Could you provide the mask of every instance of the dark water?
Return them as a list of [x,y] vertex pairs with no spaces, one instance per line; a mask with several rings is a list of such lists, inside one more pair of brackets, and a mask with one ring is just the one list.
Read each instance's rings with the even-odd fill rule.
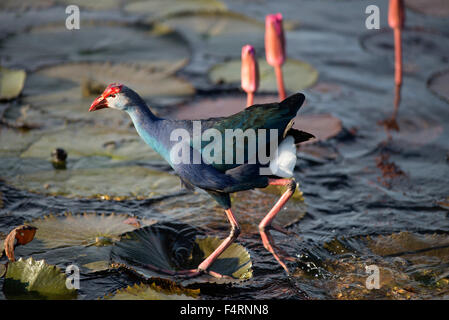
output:
[[[254,299],[259,298],[293,298],[416,299],[449,298],[449,221],[448,217],[449,177],[449,113],[448,102],[432,93],[426,85],[433,74],[448,69],[449,49],[448,18],[435,18],[408,11],[404,40],[404,63],[405,75],[398,121],[400,131],[387,133],[379,122],[390,116],[393,109],[393,51],[392,34],[386,23],[387,1],[379,1],[382,17],[380,31],[364,29],[365,9],[370,1],[287,1],[227,1],[230,9],[263,21],[264,14],[281,11],[286,20],[299,22],[300,26],[287,32],[288,57],[306,61],[320,71],[317,86],[303,90],[308,101],[301,114],[330,113],[342,120],[344,130],[333,139],[300,149],[301,158],[296,165],[295,177],[304,193],[305,203],[290,201],[278,219],[299,237],[272,232],[277,245],[298,261],[287,263],[294,276],[287,277],[283,270],[263,247],[257,232],[257,223],[276,201],[276,196],[253,191],[235,195],[236,215],[244,227],[238,242],[248,249],[252,257],[254,276],[250,281],[230,286],[201,285],[201,297],[205,299],[222,298]],[[51,213],[74,212],[124,213],[141,217],[190,223],[224,239],[229,231],[225,217],[206,194],[185,192],[178,189],[143,200],[108,201],[28,192],[29,185],[15,176],[51,170],[48,159],[34,155],[29,158],[22,156],[35,139],[25,140],[34,134],[45,135],[51,128],[64,128],[64,117],[74,118],[72,114],[31,113],[25,121],[43,123],[45,127],[24,132],[6,127],[6,123],[16,123],[21,114],[15,110],[25,103],[37,105],[36,86],[49,92],[71,88],[71,83],[41,83],[36,75],[30,74],[22,100],[2,105],[3,119],[0,135],[23,135],[19,143],[15,138],[1,139],[2,147],[0,193],[0,232],[6,234],[14,227],[26,221]],[[191,82],[197,90],[196,95],[186,100],[200,101],[204,98],[225,98],[241,96],[236,86],[214,85],[207,81],[207,68],[230,57],[210,46],[196,44],[190,47],[190,62],[178,74]],[[0,12],[2,21],[11,21],[3,32],[0,53],[4,65],[34,70],[39,64],[31,60],[29,66],[9,56],[14,35],[27,33],[23,27],[43,25],[56,21],[62,9],[58,6],[35,12],[35,16],[20,20],[13,12]],[[115,271],[82,274],[79,299],[93,299],[141,280],[132,275]],[[69,158],[69,169],[138,165],[162,171],[169,171],[157,158],[146,161],[146,154],[119,160],[90,154]],[[114,8],[111,13],[87,11],[88,18],[135,23],[137,16]],[[366,267],[373,264],[380,268],[381,290],[365,289]],[[63,254],[39,252],[32,256],[46,259],[62,267],[70,263]],[[173,100],[161,99],[156,104],[159,114],[173,115]],[[54,63],[72,61],[68,55],[54,59]],[[87,127],[90,120],[83,118],[73,123]],[[87,109],[90,98],[83,98],[81,108]],[[257,42],[256,49],[263,53],[263,43]],[[127,120],[123,120],[123,127],[132,132]],[[18,256],[27,251],[19,247],[16,251]],[[65,100],[56,100],[55,104],[63,106]],[[121,61],[127,61],[125,47]]]

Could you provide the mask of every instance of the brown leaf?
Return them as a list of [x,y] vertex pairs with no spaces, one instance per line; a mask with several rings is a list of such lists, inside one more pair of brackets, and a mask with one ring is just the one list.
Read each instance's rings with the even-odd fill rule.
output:
[[23,225],[14,229],[9,233],[4,242],[4,247],[5,253],[10,261],[14,262],[15,260],[14,249],[16,245],[24,245],[32,241],[35,235],[37,228],[31,226]]

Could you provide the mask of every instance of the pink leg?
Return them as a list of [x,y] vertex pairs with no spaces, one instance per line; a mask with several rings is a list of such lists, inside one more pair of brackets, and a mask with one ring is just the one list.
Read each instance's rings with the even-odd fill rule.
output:
[[198,271],[202,272],[207,270],[220,255],[233,243],[240,233],[240,228],[230,208],[225,211],[228,219],[231,225],[231,230],[229,235],[212,254],[203,261],[198,267]]
[[[231,225],[231,230],[229,236],[216,248],[214,252],[207,257],[196,269],[184,270],[174,272],[167,270],[156,269],[157,271],[186,278],[189,278],[197,276],[203,273],[207,273],[212,276],[218,278],[225,278],[229,276],[219,274],[219,273],[208,270],[215,261],[235,240],[238,236],[240,232],[240,228],[230,208],[225,211],[228,219]],[[155,267],[147,266],[154,270]]]
[[296,184],[294,179],[270,179],[269,182],[270,185],[275,185],[288,186],[288,190],[284,193],[278,201],[270,211],[259,224],[259,230],[264,246],[268,251],[272,253],[274,257],[284,269],[289,275],[289,270],[278,254],[274,251],[274,242],[269,231],[268,230],[271,226],[272,222],[278,213],[283,207],[293,194],[296,188]]

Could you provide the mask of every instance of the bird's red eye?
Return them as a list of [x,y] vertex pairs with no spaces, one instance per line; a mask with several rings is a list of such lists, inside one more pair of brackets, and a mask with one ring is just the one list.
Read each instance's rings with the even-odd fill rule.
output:
[[117,95],[114,94],[110,95],[112,98],[116,98],[114,97]]

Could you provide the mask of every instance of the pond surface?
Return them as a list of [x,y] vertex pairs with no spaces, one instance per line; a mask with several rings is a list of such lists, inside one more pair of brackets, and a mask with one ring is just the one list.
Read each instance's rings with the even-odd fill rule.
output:
[[[333,138],[300,147],[295,174],[304,198],[289,201],[276,220],[295,235],[272,233],[277,244],[297,261],[287,262],[293,276],[288,277],[270,254],[263,248],[256,226],[279,197],[276,192],[252,191],[233,195],[235,214],[244,230],[237,241],[250,252],[253,268],[253,279],[233,285],[199,285],[202,299],[449,299],[449,107],[447,97],[448,77],[441,77],[436,88],[428,89],[432,79],[449,69],[449,17],[436,17],[408,10],[404,38],[404,82],[398,120],[399,131],[387,131],[380,123],[393,114],[394,68],[393,35],[387,24],[388,1],[378,1],[381,17],[381,30],[366,30],[365,9],[371,1],[263,1],[230,0],[191,9],[194,13],[185,13],[177,0],[165,17],[156,6],[124,6],[114,1],[106,1],[103,7],[81,6],[81,29],[65,36],[65,1],[47,1],[39,7],[37,0],[0,3],[0,64],[5,67],[26,69],[27,78],[22,95],[16,100],[0,103],[0,235],[4,236],[16,226],[48,214],[92,212],[126,214],[153,221],[187,223],[224,239],[230,230],[224,213],[204,192],[183,190],[167,164],[140,140],[126,115],[113,111],[88,114],[88,109],[98,90],[111,82],[129,82],[161,116],[178,117],[190,113],[211,116],[227,114],[220,103],[212,103],[208,110],[205,101],[229,101],[229,115],[244,107],[245,98],[237,83],[211,80],[209,69],[239,58],[241,46],[250,42],[263,57],[263,22],[266,14],[281,12],[285,20],[288,58],[308,63],[318,75],[316,82],[307,88],[295,88],[305,94],[306,102],[298,115],[330,114],[341,121],[343,129]],[[83,271],[78,299],[94,299],[141,281],[136,275],[114,270],[94,273]],[[16,248],[16,256],[31,255],[64,268],[72,262],[65,251],[53,249],[43,252],[30,252],[25,246]],[[67,169],[56,171],[50,160],[50,153],[59,146],[68,152]],[[377,265],[380,271],[380,289],[368,290],[365,285],[369,265]],[[276,91],[268,84],[255,100],[276,99]],[[98,260],[106,259],[104,251],[99,250]],[[89,254],[95,254],[95,248],[88,248]]]

